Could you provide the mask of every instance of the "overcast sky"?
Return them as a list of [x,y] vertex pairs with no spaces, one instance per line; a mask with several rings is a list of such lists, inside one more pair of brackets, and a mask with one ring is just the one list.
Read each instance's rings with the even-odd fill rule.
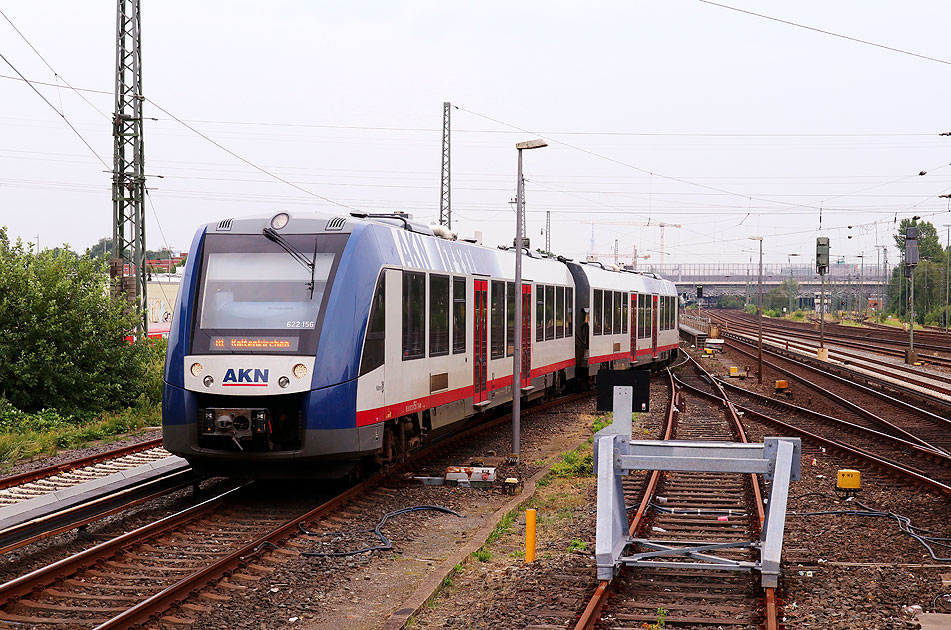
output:
[[[593,222],[596,254],[611,254],[617,240],[622,259],[629,262],[634,246],[647,263],[661,262],[659,223],[665,223],[666,263],[746,262],[757,253],[751,235],[764,236],[764,262],[812,261],[816,235],[830,236],[833,256],[875,263],[876,245],[891,244],[896,221],[916,214],[936,224],[943,243],[951,216],[945,194],[951,192],[951,138],[937,135],[951,129],[951,42],[947,35],[951,6],[946,2],[801,1],[780,3],[726,0],[732,6],[941,60],[924,59],[690,0],[630,2],[269,2],[141,0],[144,96],[236,154],[313,194],[282,183],[230,155],[146,102],[146,170],[152,203],[147,209],[148,248],[188,249],[195,229],[204,222],[277,210],[342,212],[406,210],[419,219],[435,222],[439,211],[442,103],[452,102],[452,227],[465,237],[480,229],[491,246],[512,240],[517,141],[543,136],[551,146],[525,153],[527,228],[533,247],[544,245],[545,211],[551,211],[551,249],[577,259],[590,252]],[[61,117],[23,81],[0,77],[0,222],[15,237],[83,250],[111,232],[110,174]],[[116,2],[0,1],[0,53],[30,80],[56,84],[59,80],[13,28],[11,21],[60,77],[83,92],[95,109],[66,87],[36,85],[111,168]],[[16,72],[0,59],[0,75],[11,78]]]

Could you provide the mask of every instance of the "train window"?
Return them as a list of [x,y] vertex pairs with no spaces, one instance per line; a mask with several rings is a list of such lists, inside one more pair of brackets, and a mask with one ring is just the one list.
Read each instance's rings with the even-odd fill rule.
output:
[[450,328],[449,324],[450,300],[450,280],[448,276],[430,275],[429,320],[429,356],[440,356],[449,354]]
[[403,272],[402,287],[402,326],[403,360],[420,358],[425,356],[425,273],[411,272]]
[[565,287],[558,286],[560,287],[556,287],[556,297],[555,301],[556,307],[555,312],[555,338],[564,338],[565,299]]
[[665,299],[666,305],[665,329],[670,330],[672,327],[673,312],[672,305],[672,301],[670,297],[666,295]]
[[371,303],[366,336],[365,338],[359,375],[364,375],[383,365],[385,356],[385,272],[380,275]]
[[555,304],[554,291],[555,287],[548,284],[545,288],[545,341],[554,339],[554,331],[555,327],[554,322]]
[[492,281],[490,326],[491,332],[491,359],[505,358],[505,283],[502,281]]
[[629,315],[628,308],[628,295],[626,291],[622,295],[622,305],[621,314],[622,328],[621,332],[625,334],[628,332],[628,319]]
[[462,353],[466,351],[466,278],[457,277],[453,279],[453,353]]
[[536,336],[536,341],[540,342],[544,340],[544,285],[536,285],[536,314],[535,318]]
[[638,294],[638,301],[639,321],[638,328],[639,338],[643,339],[650,336],[649,315],[649,307],[647,294]]
[[614,293],[611,291],[604,291],[604,302],[603,311],[604,315],[603,332],[606,335],[612,335],[614,331],[613,326],[614,309],[613,302]]
[[511,356],[514,354],[515,340],[515,284],[511,282],[506,284],[506,320],[507,324],[506,337],[506,356]]
[[573,295],[573,290],[570,286],[565,289],[566,293],[566,299],[565,304],[566,304],[565,327],[565,336],[569,338],[573,336],[573,312],[574,308]]
[[622,313],[623,315],[621,300],[621,292],[614,292],[614,334],[619,334],[623,331]]
[[603,319],[602,315],[603,303],[603,290],[597,289],[594,292],[594,330],[593,335],[602,335],[603,331]]

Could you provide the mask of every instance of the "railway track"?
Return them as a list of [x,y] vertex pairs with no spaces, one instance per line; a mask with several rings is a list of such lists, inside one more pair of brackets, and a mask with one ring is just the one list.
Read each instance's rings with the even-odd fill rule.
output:
[[[576,630],[595,628],[604,629],[639,628],[652,624],[690,628],[777,628],[778,614],[774,589],[761,590],[757,578],[751,575],[689,569],[636,567],[623,569],[612,583],[600,582],[576,626]],[[633,504],[638,506],[630,522],[630,534],[653,540],[732,542],[757,538],[764,517],[760,488],[755,475],[728,475],[716,473],[662,473],[654,471],[644,489],[629,491],[625,480],[625,495],[641,494]],[[678,410],[685,405],[671,374],[670,385],[672,396],[664,439],[746,441],[741,425],[731,405],[713,404],[697,398],[684,413]],[[736,550],[724,555],[737,560],[752,560],[749,550]]]
[[[883,432],[945,455],[951,454],[951,422],[946,418],[881,391],[800,361],[794,360],[779,352],[764,347],[764,356],[768,355],[769,360],[764,359],[764,366],[803,385],[811,392],[810,396],[818,396],[837,408],[836,416],[862,426]],[[727,347],[746,356],[751,360],[756,360],[753,351],[742,348],[740,344],[753,346],[754,342],[730,335],[727,341]]]
[[[908,333],[891,327],[879,326],[864,327],[846,326],[826,322],[824,336],[827,343],[833,343],[852,348],[873,351],[880,354],[904,359],[904,354],[908,344]],[[920,338],[921,333],[916,329],[915,347],[921,360],[940,366],[951,367],[951,342],[943,334],[939,336]],[[795,332],[798,336],[818,341],[821,336],[816,322],[807,323],[787,321],[778,322],[764,319],[764,331],[769,330],[781,333]],[[757,327],[757,320],[752,316],[747,316],[736,313],[711,315],[717,322],[732,327],[740,326]],[[933,354],[922,354],[920,350],[930,350]]]
[[[390,470],[388,475],[379,473],[343,492],[303,497],[306,493],[255,482],[221,494],[198,505],[23,576],[0,586],[0,624],[104,629],[130,627],[164,615],[167,622],[188,624],[188,618],[209,612],[207,604],[229,598],[273,569],[283,554],[298,555],[299,551],[276,549],[275,544],[300,533],[299,524],[342,515],[345,504],[371,505],[393,492],[383,486],[385,481],[409,466],[423,465],[427,458],[439,457],[509,419],[503,416],[420,450],[404,465]],[[591,395],[582,393],[526,409],[526,416]],[[203,598],[189,599],[199,591]],[[167,611],[176,606],[178,611],[169,615]]]
[[27,500],[129,469],[147,463],[154,462],[171,455],[161,447],[163,441],[160,438],[72,460],[55,465],[0,478],[0,507]]
[[903,478],[914,484],[951,496],[951,459],[901,439],[782,401],[750,391],[712,376],[695,361],[691,361],[690,371],[680,372],[678,381],[690,392],[722,404],[727,393],[732,405],[743,414],[743,419],[767,425],[769,434],[797,436],[803,439],[803,451],[822,457],[827,450],[835,450],[862,468],[871,465],[886,474]]

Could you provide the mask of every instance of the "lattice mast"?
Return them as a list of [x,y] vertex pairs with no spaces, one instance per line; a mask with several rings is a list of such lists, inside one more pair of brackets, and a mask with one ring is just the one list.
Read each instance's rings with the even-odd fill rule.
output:
[[117,0],[115,109],[113,123],[114,148],[113,195],[113,256],[109,267],[114,288],[125,295],[138,316],[137,328],[139,335],[144,335],[147,328],[146,252],[144,198],[145,186],[142,106],[143,102],[140,39],[141,20],[139,0]]
[[439,224],[451,229],[451,202],[450,185],[451,181],[450,166],[450,112],[451,106],[449,102],[444,102],[443,107],[442,155],[441,174],[440,197],[440,211]]

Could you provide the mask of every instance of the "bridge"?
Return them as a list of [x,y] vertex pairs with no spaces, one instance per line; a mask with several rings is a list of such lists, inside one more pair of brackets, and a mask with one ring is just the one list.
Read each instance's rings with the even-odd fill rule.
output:
[[[637,271],[650,271],[676,284],[678,292],[689,300],[696,300],[696,285],[703,285],[702,305],[715,304],[720,296],[729,295],[744,297],[750,303],[755,302],[758,295],[759,265],[755,263],[711,263],[707,264],[685,264],[639,265]],[[863,300],[878,299],[884,292],[892,267],[883,265],[864,265],[840,262],[831,264],[825,277],[826,291],[833,305],[850,303],[861,304]],[[799,284],[798,299],[800,306],[812,306],[821,289],[821,280],[813,265],[764,264],[762,277],[764,294],[793,278]]]

